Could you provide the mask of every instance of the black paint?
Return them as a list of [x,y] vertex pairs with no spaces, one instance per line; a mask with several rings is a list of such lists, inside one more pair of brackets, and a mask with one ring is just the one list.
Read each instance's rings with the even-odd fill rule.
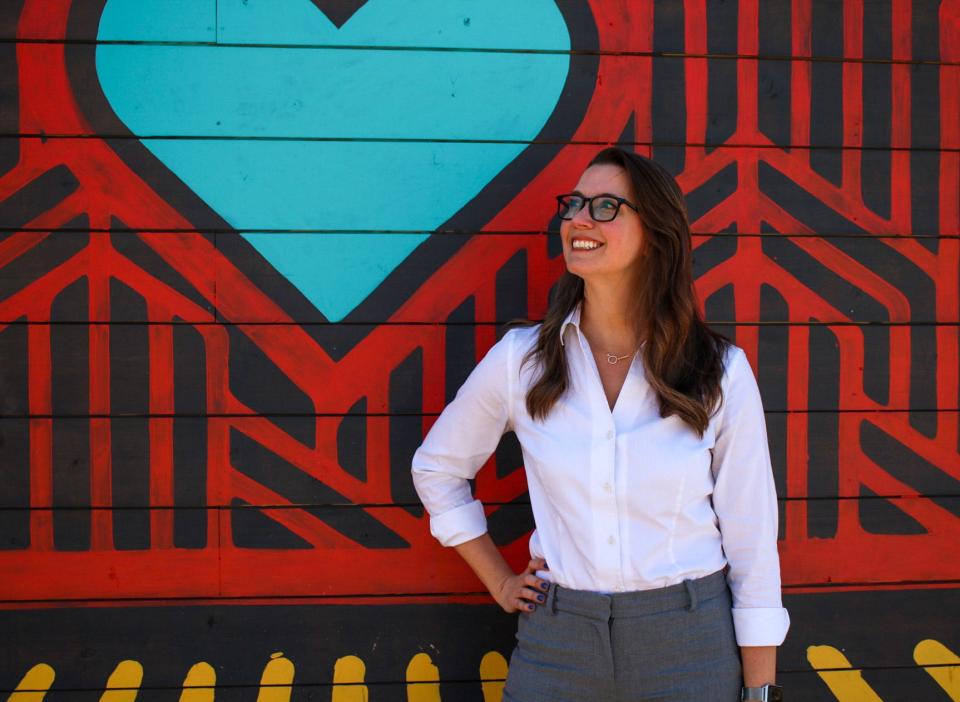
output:
[[405,509],[415,516],[422,516],[423,510],[413,484],[411,470],[412,459],[424,436],[422,418],[419,414],[422,410],[423,364],[423,351],[418,347],[391,372],[389,384],[389,438],[391,493],[394,502],[406,505]]
[[[196,288],[168,263],[137,233],[129,230],[125,223],[115,218],[112,222],[111,244],[121,254],[153,278],[174,290],[199,307],[203,312],[196,321],[203,321],[214,316],[213,302],[205,299]],[[213,236],[201,233],[172,233],[168,232],[157,235],[168,237],[196,237],[211,240]],[[122,308],[117,310],[111,310],[112,319],[117,321],[126,319],[125,312]]]
[[[304,415],[314,414],[315,409],[311,398],[287,376],[242,329],[233,325],[226,325],[230,340],[229,361],[230,391],[255,414]],[[273,421],[300,442],[310,447],[315,445],[315,433],[313,424],[296,421],[297,417],[275,416]]]
[[[125,318],[138,323],[110,325],[110,410],[112,415],[140,415],[111,418],[111,439],[112,505],[116,507],[141,508],[150,505],[150,453],[149,420],[144,417],[150,412],[149,383],[149,329],[144,323],[148,319],[146,301],[141,295],[116,279],[110,278],[110,301],[111,317],[118,310],[123,310]],[[150,511],[143,509],[118,509],[113,514],[113,535],[115,548],[121,550],[150,548]]]
[[[527,299],[528,290],[527,267],[527,254],[526,249],[519,249],[497,272],[495,278],[495,296],[496,318],[499,323],[503,323],[521,319],[526,319],[528,314]],[[498,340],[506,330],[502,326],[497,329]]]
[[[831,61],[813,61],[810,65],[810,145],[821,147],[838,147],[843,143],[842,122],[843,93],[842,88],[843,63]],[[838,2],[811,2],[811,50],[814,56],[843,57],[843,5]],[[841,182],[841,152],[835,148],[816,148],[810,152],[810,165],[817,173],[839,186]]]
[[688,219],[692,224],[712,209],[735,193],[737,186],[737,162],[729,164],[719,171],[697,188],[684,194],[688,212]]
[[205,514],[194,507],[207,505],[208,476],[207,467],[208,439],[207,421],[204,417],[208,412],[206,392],[207,369],[206,348],[200,333],[189,325],[176,323],[172,329],[173,343],[174,397],[173,442],[174,544],[179,547],[202,548],[207,545],[207,524]]
[[893,500],[880,497],[874,492],[865,486],[861,485],[858,507],[860,525],[865,531],[875,534],[889,534],[910,535],[925,534],[927,530],[898,506],[903,500]]
[[[300,468],[291,464],[284,459],[236,429],[231,429],[230,444],[231,465],[236,469],[258,483],[275,492],[297,507],[287,509],[302,509],[324,523],[366,548],[379,549],[404,548],[408,546],[407,542],[368,514],[365,510],[352,507],[350,500]],[[196,510],[200,515],[204,510]]]
[[891,184],[892,152],[888,150],[891,146],[892,94],[892,65],[888,63],[865,63],[861,65],[862,77],[862,142],[867,148],[860,152],[861,178],[861,195],[864,205],[881,217],[889,219],[891,207]]
[[[27,548],[30,544],[30,518],[28,508],[30,500],[29,449],[29,421],[23,418],[13,419],[7,418],[0,420],[0,550]],[[3,337],[0,333],[0,352],[5,351]]]
[[26,414],[29,409],[28,378],[28,329],[26,316],[21,316],[0,330],[0,403],[0,416]]
[[[40,215],[51,209],[79,188],[79,183],[68,167],[61,165],[50,169],[32,180],[24,186],[0,202],[0,229],[20,229]],[[0,138],[0,142],[8,140]]]
[[[811,410],[819,410],[808,414],[808,464],[807,491],[810,496],[839,496],[839,467],[838,463],[839,441],[839,363],[840,357],[838,340],[828,326],[811,326],[809,332],[809,367],[808,405]],[[826,538],[835,537],[838,521],[838,506],[835,499],[809,500],[807,508],[807,537]]]
[[[52,440],[53,505],[58,508],[54,510],[53,531],[55,547],[60,550],[87,550],[90,545],[90,513],[84,510],[70,508],[89,507],[91,503],[90,480],[90,420],[85,418],[65,418],[61,415],[83,415],[89,413],[89,329],[86,325],[54,324],[50,331],[51,357],[51,385],[53,421]],[[68,286],[55,298],[51,307],[51,320],[56,321],[84,316],[88,303],[87,279],[80,279]]]
[[[683,144],[686,140],[686,118],[685,69],[687,60],[683,58],[656,56],[652,57],[652,96],[650,111],[653,147],[651,157],[674,174],[682,172],[684,164],[684,150],[662,146]],[[684,51],[684,3],[674,2],[653,4],[654,19],[653,30],[653,49],[655,53]]]
[[233,544],[239,548],[262,549],[312,549],[311,544],[269,517],[269,513],[255,507],[240,499],[236,498],[231,501],[230,517],[231,521]]
[[368,436],[367,397],[361,397],[340,420],[337,431],[337,451],[338,461],[342,469],[352,476],[362,481],[367,481],[367,446]]
[[[476,361],[476,327],[472,325],[475,320],[475,296],[469,296],[446,318],[445,337],[445,403],[451,402],[462,385],[466,380]],[[526,296],[526,288],[521,292]]]
[[353,15],[366,4],[368,0],[312,0],[313,4],[334,24],[338,29],[348,22]]
[[[0,135],[11,135],[19,132],[19,92],[17,62],[16,57],[17,45],[12,42],[0,43]],[[0,37],[16,37],[16,26],[23,0],[8,0],[0,4]],[[0,138],[0,176],[11,169],[19,162],[19,138]]]
[[[797,183],[764,161],[758,163],[758,179],[761,191],[772,199],[793,217],[820,235],[833,234],[868,234],[866,230],[839,214],[819,199],[802,185]],[[820,149],[816,152],[830,151],[837,153],[839,165],[839,150]]]
[[960,517],[960,502],[949,497],[960,495],[960,482],[938,467],[930,463],[895,437],[891,435],[872,422],[865,418],[860,423],[860,444],[866,456],[897,480],[902,482],[922,495],[929,496],[931,500]]
[[[442,699],[482,702],[478,665],[486,652],[495,650],[509,660],[515,643],[516,617],[491,604],[366,605],[279,604],[255,606],[219,605],[14,610],[0,611],[0,623],[13,645],[4,647],[5,664],[0,671],[0,690],[11,691],[30,667],[43,660],[57,671],[54,687],[47,697],[52,702],[98,699],[109,675],[121,660],[132,659],[142,663],[145,677],[137,699],[176,698],[190,665],[207,660],[217,671],[216,699],[255,699],[264,665],[279,650],[296,665],[292,701],[329,700],[334,664],[342,656],[355,655],[364,661],[371,699],[406,699],[405,669],[414,654],[426,652],[440,671]],[[831,645],[843,653],[883,699],[940,700],[945,694],[913,660],[914,646],[924,639],[935,639],[954,652],[960,648],[960,634],[952,618],[943,614],[960,608],[960,589],[914,589],[786,594],[783,601],[791,616],[791,629],[778,654],[778,678],[794,698],[812,702],[837,702],[806,659],[809,646]]]
[[[787,379],[790,327],[780,324],[761,324],[758,330],[758,384],[761,390],[764,407],[788,407]],[[787,450],[787,428],[788,414],[783,412],[765,414],[765,420],[772,466],[777,495],[786,496]],[[762,283],[760,291],[760,318],[762,322],[780,321],[789,318],[789,310],[786,300],[772,287]],[[782,538],[785,534],[785,502],[778,501],[779,531]]]
[[706,298],[704,305],[705,315],[706,320],[712,324],[723,321],[731,321],[735,319],[734,287],[732,283],[728,283],[717,290]]
[[[713,268],[735,255],[737,248],[737,238],[730,236],[713,236],[702,243],[692,252],[693,262],[693,275],[696,280]],[[723,319],[733,320],[734,316],[731,308],[730,316]]]
[[512,431],[507,431],[503,435],[495,451],[496,474],[498,478],[503,478],[519,469],[523,468],[523,460],[522,449],[516,434]]
[[[31,248],[15,258],[0,270],[0,299],[5,299],[19,292],[74,256],[87,246],[90,235],[81,231],[56,231],[48,234]],[[61,310],[60,314],[76,314],[75,318],[62,317],[63,321],[85,321],[89,319],[88,309],[80,307],[67,310]],[[64,230],[76,227],[82,228],[87,225],[86,215],[74,219],[65,225]],[[37,233],[28,236],[40,238],[43,234]]]

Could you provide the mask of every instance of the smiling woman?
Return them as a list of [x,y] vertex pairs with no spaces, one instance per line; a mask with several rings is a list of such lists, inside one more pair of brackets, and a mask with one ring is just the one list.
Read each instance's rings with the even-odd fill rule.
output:
[[[370,0],[339,28],[309,0],[250,2],[224,0],[218,4],[216,40],[229,46],[102,44],[97,47],[97,73],[107,100],[129,131],[246,240],[331,321],[339,321],[355,308],[434,231],[471,201],[536,138],[559,102],[568,73],[570,38],[562,13],[551,1],[486,2],[471,8],[468,24],[456,4],[430,0],[402,4]],[[194,2],[191,11],[174,17],[178,4],[132,0],[107,0],[99,29],[100,41],[140,36],[144,27],[193,24],[191,35],[210,39],[210,3]],[[365,48],[384,44],[384,36],[397,51]],[[343,205],[361,198],[362,209]],[[409,193],[430,193],[430,197],[410,197]],[[302,230],[325,230],[323,237]],[[256,231],[290,230],[280,235]]]
[[[780,699],[774,682],[776,649],[786,635],[790,619],[781,605],[777,505],[760,393],[744,351],[704,324],[694,293],[690,232],[683,195],[674,179],[656,162],[616,147],[596,154],[571,193],[557,197],[566,270],[560,278],[543,322],[508,331],[488,352],[438,418],[414,456],[411,469],[418,492],[431,517],[431,532],[445,545],[455,547],[506,612],[519,612],[517,637],[503,698],[520,702],[596,699],[684,699],[718,702]],[[521,573],[513,573],[489,536],[484,510],[469,485],[507,430],[519,439],[536,528],[529,542],[531,561]]]

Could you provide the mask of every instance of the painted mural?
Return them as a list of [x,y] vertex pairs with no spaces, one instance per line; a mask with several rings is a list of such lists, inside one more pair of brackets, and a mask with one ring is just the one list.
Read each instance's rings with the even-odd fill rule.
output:
[[[599,147],[623,143],[669,167],[688,196],[698,288],[708,321],[746,350],[760,383],[778,488],[784,596],[794,622],[777,663],[790,700],[960,700],[960,211],[960,4],[952,0],[402,0],[6,0],[0,4],[0,694],[11,702],[289,700],[499,700],[515,629],[456,555],[435,543],[409,477],[410,458],[434,419],[511,318],[539,318],[563,265],[552,196],[570,186]],[[495,540],[517,565],[525,562],[532,521],[519,448],[509,433],[475,481]]]

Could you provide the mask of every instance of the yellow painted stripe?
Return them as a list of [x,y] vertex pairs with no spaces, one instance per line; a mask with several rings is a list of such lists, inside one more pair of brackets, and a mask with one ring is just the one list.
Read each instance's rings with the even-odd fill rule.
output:
[[183,684],[183,689],[179,702],[213,702],[216,682],[216,672],[209,663],[201,661],[193,665],[188,672]]
[[914,659],[919,665],[924,666],[925,670],[949,696],[952,702],[960,702],[960,657],[940,642],[932,639],[925,639],[917,644],[914,650]]
[[407,690],[407,702],[441,702],[439,681],[440,679],[439,670],[433,663],[429,655],[425,653],[418,653],[410,661],[406,670]]
[[45,663],[38,663],[28,670],[15,689],[8,697],[8,702],[42,702],[46,693],[52,685],[55,678],[55,671],[51,666]]
[[[884,702],[863,678],[861,671],[852,669],[852,665],[841,652],[832,646],[822,645],[807,647],[807,658],[812,667],[817,670],[818,674],[839,702]],[[822,670],[832,668],[848,668],[851,670]]]
[[282,652],[276,652],[271,655],[271,659],[265,666],[262,674],[257,702],[289,702],[291,694],[295,671],[295,667],[292,661],[284,656]]
[[109,677],[104,692],[100,698],[100,702],[135,702],[143,676],[143,669],[141,664],[134,660],[124,660],[119,663]]
[[362,659],[353,655],[349,655],[339,658],[335,662],[331,702],[368,702],[369,698],[368,688],[365,684],[365,665]]
[[484,702],[501,702],[503,693],[504,683],[508,670],[508,664],[503,655],[495,651],[489,651],[483,656],[480,666],[480,674],[482,691]]

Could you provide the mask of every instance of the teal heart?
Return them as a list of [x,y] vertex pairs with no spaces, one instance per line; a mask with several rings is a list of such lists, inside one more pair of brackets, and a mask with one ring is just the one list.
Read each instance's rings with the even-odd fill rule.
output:
[[[135,136],[279,137],[283,139],[144,139],[142,143],[302,292],[329,320],[342,320],[386,278],[429,234],[378,234],[382,230],[433,231],[462,208],[526,147],[523,143],[459,143],[459,139],[530,140],[538,134],[558,103],[569,67],[569,31],[553,0],[488,0],[464,4],[447,0],[369,0],[339,29],[309,0],[106,0],[98,35],[101,40],[158,40],[162,43],[98,44],[95,64],[104,93],[118,116]],[[355,50],[296,46],[323,45],[552,49],[559,53]],[[358,230],[350,233],[269,233],[261,230]],[[360,137],[359,141],[309,141],[309,137]],[[166,43],[215,40],[231,46]],[[401,141],[422,138],[453,140],[449,142]]]

